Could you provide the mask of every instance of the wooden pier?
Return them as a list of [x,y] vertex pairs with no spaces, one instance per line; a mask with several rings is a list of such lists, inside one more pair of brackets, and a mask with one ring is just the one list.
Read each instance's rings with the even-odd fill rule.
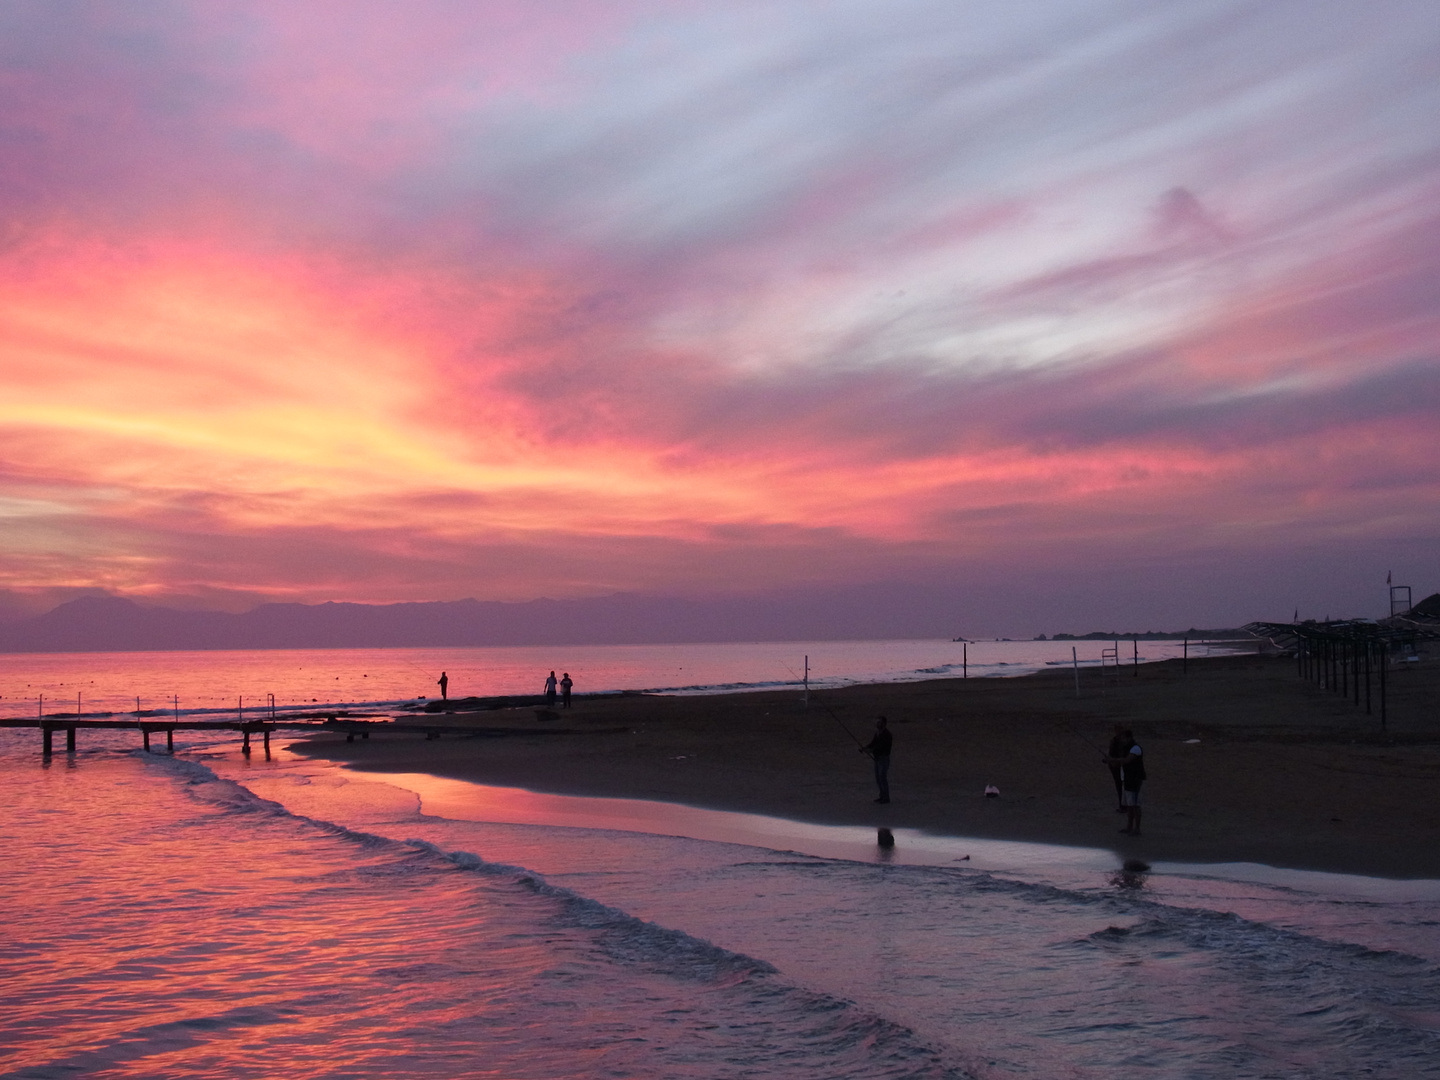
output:
[[251,754],[251,735],[261,735],[265,754],[269,759],[271,733],[277,730],[345,732],[347,742],[353,742],[356,735],[368,740],[373,732],[423,735],[428,740],[438,739],[447,734],[472,737],[516,734],[513,728],[399,721],[334,715],[242,720],[117,719],[63,716],[0,719],[0,728],[38,728],[42,736],[42,755],[48,759],[54,752],[54,736],[57,731],[65,732],[67,754],[76,752],[76,733],[78,729],[137,730],[141,733],[144,751],[151,752],[151,736],[165,733],[167,752],[174,753],[174,731],[234,731],[242,736],[242,754]]
[[136,719],[132,720],[102,719],[89,719],[81,717],[47,717],[32,719],[0,719],[0,727],[17,728],[38,728],[42,736],[42,754],[47,757],[53,754],[54,734],[63,730],[66,740],[66,752],[76,752],[76,732],[80,728],[106,730],[124,729],[141,731],[144,750],[151,751],[151,735],[165,734],[167,752],[174,752],[174,731],[179,730],[233,731],[242,734],[242,753],[251,753],[251,735],[262,735],[265,752],[269,754],[271,733],[278,727],[316,729],[325,725],[313,722],[259,720],[201,721]]

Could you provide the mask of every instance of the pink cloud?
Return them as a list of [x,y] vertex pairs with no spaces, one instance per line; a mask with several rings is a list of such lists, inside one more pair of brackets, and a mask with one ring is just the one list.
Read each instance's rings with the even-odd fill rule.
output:
[[[254,3],[136,13],[66,7],[12,24],[3,56],[1,189],[11,243],[0,255],[0,513],[16,524],[0,547],[0,587],[350,599],[749,589],[966,573],[1002,566],[1085,567],[1113,549],[1283,551],[1307,538],[1339,543],[1437,534],[1434,416],[1439,405],[1433,89],[1410,59],[1425,27],[1310,26],[1292,41],[1281,18],[1212,5],[1197,17],[1154,6],[1132,25],[1087,2],[1048,18],[993,11],[961,28],[944,5],[913,0],[881,20],[861,4],[820,23],[806,3],[718,14],[692,5],[295,5]],[[1325,117],[1343,99],[1351,128],[1331,131]]]

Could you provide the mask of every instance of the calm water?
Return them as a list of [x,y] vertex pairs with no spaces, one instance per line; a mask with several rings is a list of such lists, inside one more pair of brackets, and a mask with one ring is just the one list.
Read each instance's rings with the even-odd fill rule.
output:
[[[1017,675],[1071,660],[1071,644],[1059,642],[976,642],[964,646],[950,641],[900,641],[501,648],[286,650],[21,654],[0,654],[0,715],[33,716],[43,706],[46,713],[76,711],[78,694],[81,712],[128,711],[179,707],[181,713],[267,709],[272,694],[279,708],[366,705],[393,706],[437,693],[439,672],[448,672],[450,697],[540,693],[549,670],[570,671],[579,693],[633,689],[677,693],[709,693],[799,686],[808,654],[812,687],[958,676],[966,666],[971,677]],[[1138,646],[1141,663],[1180,656],[1180,642],[1143,642]],[[1082,665],[1098,664],[1107,641],[1075,643]],[[1191,656],[1228,650],[1226,646],[1190,645]],[[1132,660],[1130,643],[1121,644],[1126,661]]]
[[[177,757],[138,752],[134,732],[84,732],[78,753],[42,763],[34,730],[0,730],[0,779],[6,793],[0,948],[0,1077],[912,1077],[1440,1077],[1440,882],[1398,882],[1243,867],[1156,866],[1150,874],[1123,875],[1112,852],[942,838],[897,829],[895,849],[881,852],[871,832],[624,800],[564,799],[421,776],[372,776],[278,751],[269,763],[205,733],[179,733]],[[897,678],[919,677],[949,642],[851,646],[852,669],[835,664],[823,678],[860,678],[860,661]],[[26,657],[73,681],[184,662],[132,655],[99,658]],[[196,683],[223,678],[218,654],[200,654]],[[296,654],[239,654],[282,673]],[[503,658],[524,674],[551,662],[534,653]],[[734,657],[706,646],[715,670]],[[777,659],[781,647],[736,646]],[[687,652],[659,651],[675,667]]]
[[176,758],[135,751],[133,733],[87,733],[78,753],[42,766],[33,731],[0,731],[0,770],[7,794],[1,949],[0,1077],[1073,1077],[1440,1077],[1440,884],[1163,865],[1141,878],[1120,876],[1108,853],[900,835],[885,859],[866,833],[614,800],[564,800],[419,777],[379,777],[290,756],[245,761],[232,745],[187,735]]

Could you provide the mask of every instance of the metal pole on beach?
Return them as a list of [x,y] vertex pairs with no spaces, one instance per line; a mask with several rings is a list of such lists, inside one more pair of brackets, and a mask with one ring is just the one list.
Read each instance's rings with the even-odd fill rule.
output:
[[1080,687],[1078,667],[1078,656],[1076,647],[1072,646],[1072,662],[1074,677],[1075,693],[1078,699],[1080,695]]
[[1133,640],[1132,645],[1133,645],[1134,669],[1134,677],[1138,678],[1138,638]]
[[1186,637],[1183,642],[1182,661],[1182,674],[1188,674],[1188,637]]
[[808,653],[804,657],[804,671],[803,682],[804,688],[802,702],[803,705],[808,708]]
[[1364,676],[1365,686],[1365,707],[1367,716],[1372,713],[1371,684],[1371,665],[1374,643],[1367,640],[1365,650],[1365,672]]
[[1357,707],[1360,703],[1360,655],[1359,646],[1357,645],[1352,648],[1352,676],[1353,702]]
[[968,678],[968,643],[962,643],[962,678]]
[[1380,713],[1381,729],[1383,733],[1387,728],[1387,688],[1388,642],[1383,642],[1380,648],[1379,665]]

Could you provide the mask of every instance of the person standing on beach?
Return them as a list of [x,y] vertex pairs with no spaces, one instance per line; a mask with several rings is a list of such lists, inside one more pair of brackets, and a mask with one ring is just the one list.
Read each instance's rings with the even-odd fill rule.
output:
[[1127,813],[1127,825],[1121,832],[1128,835],[1140,836],[1141,812],[1140,790],[1146,776],[1142,749],[1129,730],[1123,730],[1121,741],[1126,747],[1124,753],[1115,758],[1107,758],[1107,763],[1120,766],[1122,788],[1121,797],[1122,803]]
[[1129,747],[1127,740],[1127,733],[1123,724],[1116,724],[1108,747],[1107,764],[1112,775],[1117,801],[1117,813],[1126,813],[1126,808],[1123,795],[1122,766],[1116,762],[1127,754]]
[[438,681],[438,685],[441,690],[442,700],[448,700],[448,674],[443,671]]
[[875,733],[870,742],[861,748],[861,752],[870,754],[873,760],[874,774],[879,793],[876,803],[887,804],[891,801],[889,792],[888,777],[893,737],[888,730],[888,719],[882,715],[876,722]]
[[571,707],[571,697],[573,682],[567,671],[565,672],[560,682],[561,698],[561,704],[562,708],[567,708]]
[[555,703],[557,682],[555,672],[552,670],[545,681],[544,688],[547,707],[553,707]]

